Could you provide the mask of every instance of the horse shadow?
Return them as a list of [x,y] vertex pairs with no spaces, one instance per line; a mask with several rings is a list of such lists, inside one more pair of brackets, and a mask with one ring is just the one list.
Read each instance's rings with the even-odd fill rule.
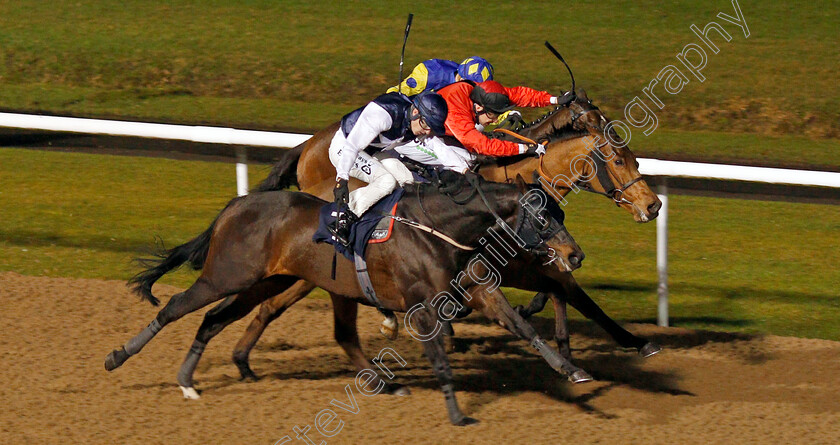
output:
[[[607,419],[615,417],[597,408],[594,402],[616,388],[623,387],[645,392],[694,397],[694,393],[681,388],[682,377],[678,370],[668,371],[646,369],[643,362],[657,358],[640,358],[635,350],[620,348],[600,327],[589,321],[570,320],[573,362],[596,378],[594,383],[575,386],[554,370],[524,341],[502,330],[490,335],[465,332],[459,335],[458,324],[475,325],[499,330],[498,326],[483,318],[469,317],[455,324],[454,351],[449,353],[456,391],[470,394],[463,407],[469,412],[476,412],[495,401],[511,395],[530,392],[539,393],[559,402],[576,406],[579,410]],[[356,371],[341,351],[330,352],[313,359],[309,357],[278,359],[276,354],[305,350],[311,345],[300,345],[282,340],[257,348],[270,356],[258,353],[252,362],[262,379],[279,381],[296,380],[323,382],[354,376]],[[398,350],[408,360],[405,367],[393,366],[394,382],[413,388],[440,390],[431,365],[421,353],[422,346],[405,335],[395,343],[373,336],[364,341],[367,350],[391,346]],[[665,355],[670,350],[686,349],[711,344],[719,344],[760,339],[758,334],[660,329],[654,326],[632,326],[643,330],[646,338],[663,346]],[[199,365],[199,375],[205,372],[205,378],[196,379],[204,391],[256,392],[241,380],[228,358],[219,356],[209,357]],[[553,338],[554,320],[534,316],[530,321],[544,339]],[[735,351],[746,363],[759,364],[771,359],[771,355],[740,348]],[[211,370],[229,367],[222,375],[206,376]],[[324,338],[317,346],[328,346],[331,342]],[[148,388],[159,388],[161,384],[155,383]]]

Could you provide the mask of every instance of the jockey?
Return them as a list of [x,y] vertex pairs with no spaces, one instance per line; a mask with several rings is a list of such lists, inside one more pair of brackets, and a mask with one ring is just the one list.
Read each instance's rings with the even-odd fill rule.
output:
[[[425,154],[429,161],[446,169],[462,173],[466,172],[470,156],[463,148],[447,146],[438,136],[443,136],[448,109],[445,101],[439,94],[428,92],[409,98],[396,92],[381,95],[368,104],[344,116],[329,148],[329,157],[337,172],[334,195],[340,211],[336,227],[331,230],[338,241],[347,246],[350,226],[375,203],[392,192],[398,184],[402,186],[413,182],[412,174],[397,158],[378,160],[364,150],[370,148],[381,150],[393,149],[403,146],[411,146],[414,152]],[[369,184],[348,194],[348,181],[350,175]],[[341,204],[346,205],[347,211],[341,211]]]
[[477,56],[473,56],[464,60],[461,64],[453,61],[441,59],[433,59],[427,60],[417,65],[409,76],[398,85],[390,88],[386,92],[400,92],[411,97],[425,91],[437,91],[446,86],[459,81],[466,80],[478,83],[493,79],[493,66],[486,60]]
[[567,92],[561,98],[548,93],[521,86],[508,88],[495,81],[490,80],[473,85],[468,82],[458,82],[443,88],[438,92],[447,102],[449,113],[445,123],[446,134],[454,137],[468,150],[475,153],[496,157],[524,154],[539,156],[546,152],[542,145],[516,143],[487,137],[481,130],[486,125],[496,122],[501,114],[507,112],[516,106],[527,107],[543,107],[553,105],[567,105],[575,99],[574,92]]

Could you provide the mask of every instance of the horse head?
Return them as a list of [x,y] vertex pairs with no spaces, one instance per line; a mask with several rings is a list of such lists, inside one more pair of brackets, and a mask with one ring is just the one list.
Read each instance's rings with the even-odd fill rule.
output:
[[[423,192],[417,195],[424,218],[428,218],[425,209],[448,222],[446,230],[451,237],[468,246],[483,246],[489,255],[498,259],[504,252],[515,257],[515,248],[520,248],[528,259],[523,264],[552,268],[559,272],[570,272],[580,267],[585,255],[564,226],[564,214],[557,202],[549,197],[539,186],[528,185],[519,174],[512,183],[487,182],[477,176],[469,174],[455,178],[454,183],[438,185],[439,194],[428,194],[426,205],[422,206]],[[490,240],[495,240],[502,250],[494,248]],[[503,242],[504,238],[515,242]],[[487,230],[476,230],[484,226]]]
[[[554,110],[557,117],[552,119],[555,123],[551,125],[542,124],[541,133],[554,126],[554,131],[537,136],[537,129],[529,136],[540,142],[547,142],[547,153],[541,158],[538,172],[540,182],[549,186],[562,197],[570,191],[583,190],[602,194],[612,199],[619,206],[630,212],[637,222],[647,222],[655,219],[662,204],[656,195],[642,178],[635,156],[604,114],[582,91],[575,100],[564,110]],[[557,127],[558,123],[566,121],[565,126]]]
[[520,192],[519,202],[520,206],[514,231],[521,246],[541,260],[542,267],[557,267],[560,272],[571,272],[580,267],[585,255],[564,225],[565,215],[562,209],[555,200],[551,199],[539,185],[527,185],[521,176],[517,175],[515,182]]

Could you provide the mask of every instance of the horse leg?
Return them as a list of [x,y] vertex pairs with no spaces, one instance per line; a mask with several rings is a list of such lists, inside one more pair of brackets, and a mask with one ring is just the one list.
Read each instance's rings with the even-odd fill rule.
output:
[[594,321],[605,330],[621,347],[633,348],[637,349],[642,357],[648,357],[660,352],[662,348],[658,345],[643,338],[635,336],[623,328],[619,325],[607,315],[603,311],[585,292],[579,285],[571,274],[567,274],[567,279],[563,280],[561,284],[565,294],[565,300],[586,317]]
[[514,334],[530,343],[540,353],[550,366],[574,383],[579,383],[591,381],[592,377],[582,369],[578,368],[552,348],[539,336],[535,329],[520,316],[510,305],[503,294],[498,288],[491,292],[483,291],[475,292],[470,295],[480,295],[481,297],[472,299],[469,303],[476,309],[480,309],[486,316]]
[[[463,426],[479,422],[463,414],[458,405],[455,396],[454,387],[452,381],[452,372],[445,349],[443,336],[439,333],[431,338],[422,341],[426,356],[432,363],[434,372],[439,382],[444,395],[449,418],[451,423],[457,426]],[[433,332],[438,321],[437,314],[424,303],[421,309],[409,313],[416,320],[419,333],[425,336]],[[407,322],[407,329],[411,329]]]
[[[358,371],[373,368],[362,351],[358,336],[357,325],[358,302],[342,296],[330,293],[333,304],[335,326],[334,331],[335,340],[343,349]],[[403,385],[385,382],[377,375],[370,383],[375,388],[382,384],[386,393],[394,395],[405,396],[410,394],[409,389]]]
[[196,367],[208,342],[230,324],[240,319],[249,313],[254,307],[268,298],[288,288],[290,284],[295,282],[298,278],[286,276],[275,276],[258,282],[246,290],[236,295],[229,297],[206,314],[193,343],[177,375],[177,381],[186,399],[198,399],[199,395],[193,386],[193,375]]
[[387,338],[392,341],[397,339],[399,334],[399,326],[397,318],[393,311],[381,309],[379,311],[385,318],[382,322],[380,326],[380,333]]
[[255,381],[259,379],[249,366],[249,354],[269,324],[284,313],[287,309],[310,293],[316,286],[304,280],[300,280],[283,292],[262,303],[259,311],[235,346],[232,356],[232,360],[239,370],[242,378]]
[[106,357],[105,364],[106,370],[111,371],[119,367],[131,356],[136,354],[166,325],[179,319],[185,315],[230,295],[237,293],[247,286],[239,285],[219,288],[203,275],[188,289],[173,296],[168,302],[164,308],[160,310],[154,320],[142,331],[130,340],[121,348],[113,351]]
[[548,299],[548,293],[540,292],[533,297],[531,301],[527,307],[519,305],[514,308],[524,319],[528,319],[533,315],[542,311],[547,303]]
[[555,332],[554,337],[558,347],[559,353],[568,360],[571,360],[570,336],[569,335],[566,301],[555,293],[547,293],[546,295],[550,297],[554,305],[555,313]]
[[451,353],[456,352],[457,348],[456,346],[454,329],[452,325],[451,321],[445,320],[440,320],[442,327],[441,332],[440,332],[443,336],[444,346],[447,353]]

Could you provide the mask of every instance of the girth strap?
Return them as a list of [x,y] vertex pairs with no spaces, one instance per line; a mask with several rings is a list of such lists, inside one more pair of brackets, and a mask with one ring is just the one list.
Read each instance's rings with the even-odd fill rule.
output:
[[366,262],[358,253],[354,253],[354,262],[358,280],[366,300],[382,312],[384,309],[375,292],[369,275]]

